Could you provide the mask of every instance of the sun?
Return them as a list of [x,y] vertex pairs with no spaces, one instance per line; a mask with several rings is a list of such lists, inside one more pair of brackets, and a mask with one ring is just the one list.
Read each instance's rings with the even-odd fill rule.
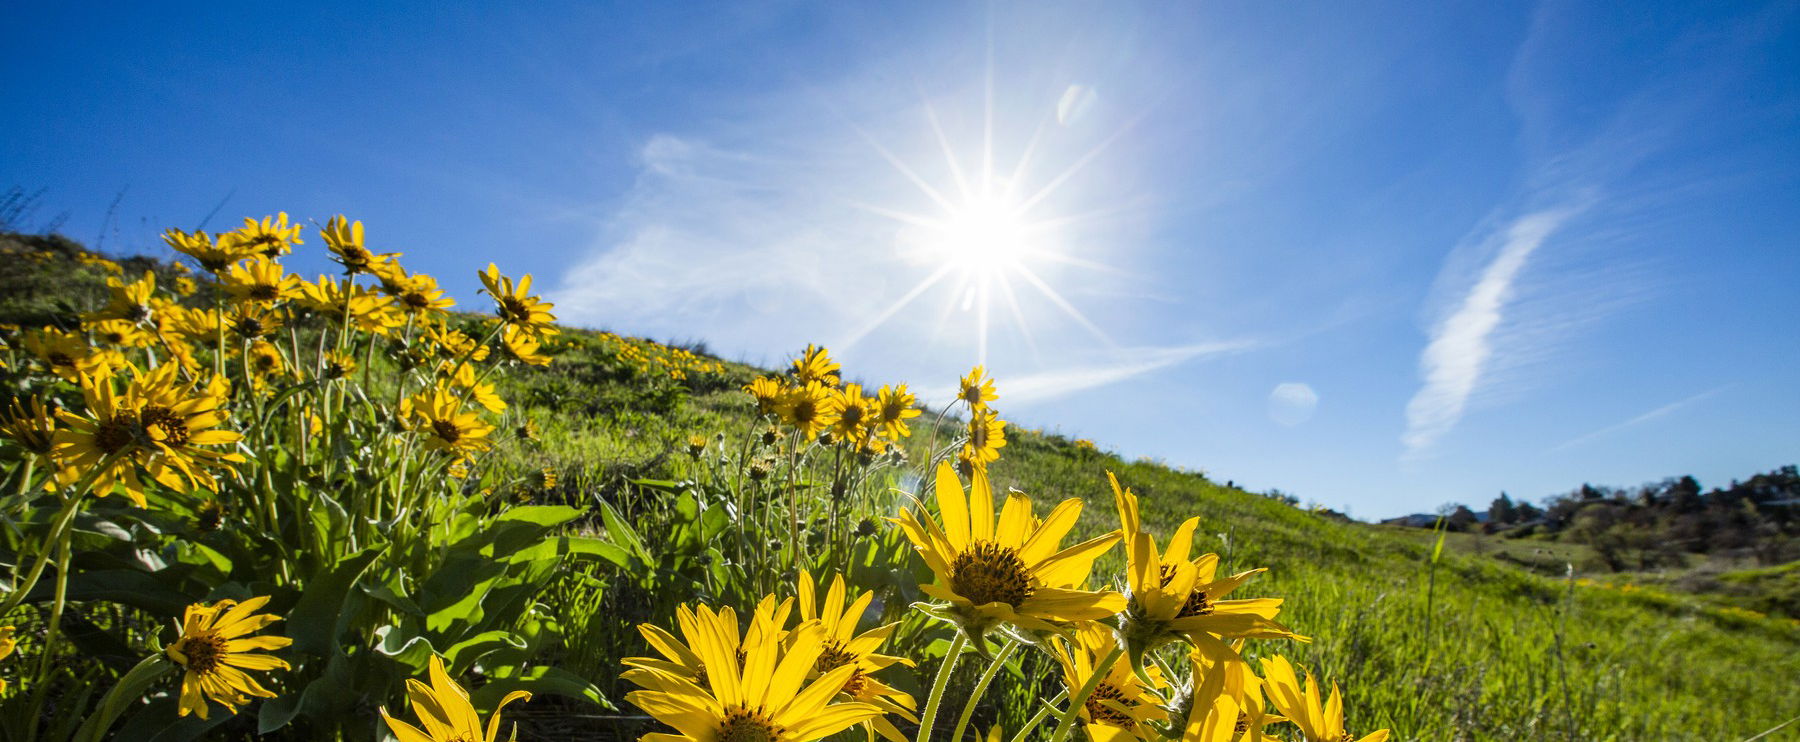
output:
[[1032,251],[1032,226],[1018,203],[1001,195],[976,195],[955,206],[930,239],[944,264],[957,266],[974,277],[988,278],[1003,274],[1024,264]]
[[[849,348],[937,286],[946,298],[939,316],[939,333],[972,330],[978,363],[987,363],[989,332],[996,319],[1008,320],[1031,353],[1039,352],[1027,316],[1031,299],[1050,306],[1106,345],[1114,342],[1051,284],[1051,269],[1073,269],[1087,275],[1115,270],[1104,262],[1078,254],[1092,250],[1071,242],[1070,226],[1107,217],[1113,210],[1103,207],[1072,214],[1056,212],[1049,199],[1130,128],[1129,123],[1062,167],[1040,175],[1033,157],[1039,153],[1040,139],[1064,128],[1062,119],[1047,120],[1026,136],[1014,137],[995,131],[991,69],[979,146],[971,142],[957,146],[945,132],[928,101],[921,108],[941,150],[945,178],[935,183],[920,174],[933,157],[907,162],[858,127],[857,133],[932,205],[922,210],[851,201],[852,205],[901,224],[894,246],[901,259],[928,272],[885,309],[869,317],[836,345]],[[996,144],[1019,153],[1010,167],[996,167]],[[945,322],[957,310],[969,314],[969,322]],[[972,149],[978,154],[972,159],[957,156]]]

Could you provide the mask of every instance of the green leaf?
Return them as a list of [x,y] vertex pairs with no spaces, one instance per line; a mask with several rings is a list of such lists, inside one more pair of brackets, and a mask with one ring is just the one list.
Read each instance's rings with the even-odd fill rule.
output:
[[623,548],[598,538],[574,536],[560,536],[544,540],[532,547],[515,552],[507,560],[514,564],[547,559],[554,559],[564,556],[589,559],[601,559],[622,567],[629,566],[630,556]]
[[498,522],[514,521],[532,523],[547,528],[563,524],[580,517],[582,510],[568,506],[528,505],[510,508],[494,520]]
[[608,709],[614,708],[597,686],[575,674],[551,666],[536,666],[528,669],[518,677],[492,680],[473,692],[470,700],[478,709],[491,710],[505,694],[517,690],[524,690],[535,695],[542,694],[560,695],[570,698],[584,700]]
[[526,642],[509,631],[499,630],[482,632],[451,646],[443,653],[451,674],[455,676],[465,671],[483,657],[503,649],[521,649],[526,646]]
[[347,557],[308,580],[298,602],[285,623],[295,650],[322,656],[338,651],[336,637],[343,631],[346,618],[344,607],[351,588],[386,547],[373,545]]

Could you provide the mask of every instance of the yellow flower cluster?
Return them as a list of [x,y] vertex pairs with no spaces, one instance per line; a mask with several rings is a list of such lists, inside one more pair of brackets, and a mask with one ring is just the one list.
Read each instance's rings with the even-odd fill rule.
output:
[[648,340],[624,337],[613,333],[602,332],[596,335],[602,346],[618,361],[627,365],[640,375],[660,375],[676,381],[683,381],[694,375],[723,373],[725,369],[723,362],[705,357],[688,350]]
[[878,652],[898,627],[897,622],[860,632],[857,627],[875,598],[869,591],[850,599],[842,575],[835,576],[822,598],[810,574],[802,569],[795,597],[765,596],[743,626],[733,609],[680,606],[677,617],[679,635],[652,624],[640,624],[639,631],[660,656],[627,658],[624,679],[642,688],[627,694],[627,700],[681,734],[646,734],[646,742],[685,740],[758,740],[764,742],[809,742],[858,725],[893,742],[905,742],[890,716],[917,723],[915,698],[874,676],[886,667],[912,662]]
[[[486,322],[453,319],[447,311],[455,305],[431,276],[407,272],[396,253],[370,250],[361,223],[334,216],[320,231],[324,247],[343,273],[309,280],[288,271],[281,261],[303,242],[303,226],[278,213],[218,235],[170,229],[163,238],[176,252],[195,263],[204,277],[161,282],[153,271],[128,279],[116,262],[80,252],[78,262],[106,270],[104,299],[71,327],[0,328],[0,364],[24,377],[32,395],[12,398],[0,412],[0,435],[23,453],[17,503],[50,504],[49,530],[8,555],[19,568],[0,605],[0,615],[11,615],[41,579],[55,581],[46,637],[34,647],[48,660],[64,648],[57,640],[68,587],[74,523],[97,499],[121,493],[137,508],[184,507],[177,522],[191,522],[198,533],[215,534],[226,521],[268,528],[261,536],[280,539],[278,501],[292,485],[268,469],[304,457],[309,446],[334,451],[383,447],[392,462],[467,469],[470,457],[491,447],[492,417],[508,408],[488,374],[507,360],[543,366],[542,342],[558,332],[551,304],[532,294],[529,275],[514,282],[491,265],[478,276],[495,306]],[[214,702],[234,713],[257,698],[276,697],[254,674],[288,669],[288,662],[268,652],[289,646],[287,637],[258,633],[281,617],[262,612],[272,596],[190,604],[177,624],[178,637],[113,688],[141,695],[162,670],[180,668],[179,714],[207,717]],[[342,508],[366,508],[357,522],[365,525],[430,500],[383,500],[358,490],[333,492]],[[428,710],[460,714],[448,722],[459,733],[466,731],[449,682],[434,659],[432,687],[412,689]],[[138,696],[103,701],[93,740]],[[322,442],[330,427],[358,414],[356,434]],[[392,727],[404,739],[438,739],[439,719],[426,718],[426,736]],[[390,361],[401,371],[370,382],[370,367]],[[0,626],[0,658],[15,648],[12,628]],[[543,489],[556,487],[555,471],[538,472]],[[406,496],[428,498],[441,491],[419,487]],[[51,682],[42,668],[31,683]]]
[[841,382],[838,364],[831,359],[826,348],[810,345],[793,361],[789,375],[757,378],[744,388],[755,401],[759,415],[774,419],[797,435],[803,441],[810,442],[829,431],[833,443],[840,442],[856,450],[878,450],[885,444],[897,444],[912,434],[907,421],[922,414],[906,384],[884,386],[873,395],[866,393],[859,384]]

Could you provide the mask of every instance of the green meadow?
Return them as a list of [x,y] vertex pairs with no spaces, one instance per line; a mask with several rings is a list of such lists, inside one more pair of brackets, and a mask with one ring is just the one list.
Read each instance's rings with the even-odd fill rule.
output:
[[[340,447],[361,463],[334,468],[299,453],[301,438],[245,430],[259,480],[222,480],[216,496],[247,498],[225,510],[216,530],[193,536],[203,508],[196,494],[152,491],[146,510],[118,495],[96,500],[75,524],[66,595],[40,586],[4,618],[18,627],[20,649],[0,665],[0,730],[10,739],[79,737],[84,718],[111,713],[113,739],[382,739],[378,709],[405,710],[404,678],[421,677],[431,655],[442,655],[485,717],[506,688],[535,695],[504,708],[518,739],[634,739],[659,727],[628,700],[621,659],[648,654],[640,623],[672,627],[678,605],[703,603],[748,613],[762,595],[791,593],[799,568],[845,574],[852,588],[875,594],[867,623],[897,624],[885,652],[915,660],[917,668],[891,667],[880,676],[924,701],[952,630],[912,608],[933,576],[888,519],[924,491],[932,462],[965,434],[966,413],[936,407],[910,419],[910,433],[893,450],[862,452],[800,440],[762,414],[744,385],[787,369],[759,368],[608,332],[567,328],[543,344],[549,365],[493,362],[483,377],[509,405],[483,414],[493,444],[464,463],[409,448],[404,433],[382,432],[385,406],[417,369],[371,338],[356,397],[320,396],[315,410],[338,411],[310,435],[353,442],[358,436],[398,435],[392,454]],[[1390,728],[1396,740],[1749,740],[1791,722],[1800,713],[1800,622],[1654,587],[1631,588],[1575,570],[1580,554],[1528,541],[1493,546],[1352,521],[1225,485],[1198,471],[1106,452],[1106,445],[1013,426],[989,469],[996,492],[1023,490],[1039,515],[1074,497],[1084,502],[1078,525],[1065,544],[1120,527],[1107,472],[1141,498],[1145,525],[1161,543],[1188,517],[1199,517],[1194,553],[1217,552],[1224,572],[1267,568],[1233,597],[1282,597],[1280,622],[1311,641],[1254,639],[1243,650],[1250,660],[1280,654],[1339,685],[1356,731]],[[262,680],[271,695],[209,720],[174,715],[177,668],[154,665],[183,603],[273,594],[271,632],[292,631],[292,669]],[[109,269],[77,244],[6,236],[7,396],[79,399],[68,382],[31,373],[31,356],[10,339],[33,326],[80,326],[79,314],[105,304]],[[1011,733],[1063,688],[1050,662],[1034,650],[1014,652],[986,694],[973,693],[985,666],[967,660],[949,677],[940,740],[961,714],[979,732],[997,724]],[[303,524],[257,521],[258,495],[308,504],[285,512],[337,529],[336,509],[366,488],[417,503],[437,520],[377,509],[367,516],[379,550],[333,552]],[[47,529],[54,495],[33,496],[25,481],[33,476],[17,444],[6,449],[8,567]],[[260,425],[276,425],[285,394],[309,395],[305,375],[269,380],[255,403]],[[309,348],[326,346],[330,319],[292,318],[290,366],[308,367]],[[1125,568],[1123,549],[1111,548],[1095,565],[1091,586],[1119,588]],[[478,297],[463,297],[446,324],[485,334]],[[164,261],[120,261],[134,271],[162,271],[165,286],[174,276]],[[953,381],[858,379],[871,394],[885,384]],[[390,483],[387,466],[417,471]],[[359,534],[354,506],[342,532]],[[117,700],[106,689],[139,682]]]

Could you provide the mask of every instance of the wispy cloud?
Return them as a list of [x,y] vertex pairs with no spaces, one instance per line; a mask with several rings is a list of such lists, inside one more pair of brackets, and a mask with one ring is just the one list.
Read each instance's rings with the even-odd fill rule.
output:
[[[1050,400],[1113,384],[1192,360],[1246,351],[1262,346],[1262,342],[1251,340],[1237,340],[1172,347],[1120,349],[1117,354],[1125,359],[1117,362],[1074,366],[1022,376],[1008,377],[1005,381],[1003,392],[1005,402],[1022,404]],[[956,391],[950,387],[927,387],[916,390],[921,398],[932,400],[949,400]]]
[[1548,450],[1553,453],[1567,450],[1589,442],[1663,417],[1681,409],[1714,396],[1734,385],[1726,384],[1659,407],[1624,421],[1571,439]]
[[1577,203],[1532,212],[1516,218],[1486,240],[1497,245],[1497,250],[1450,314],[1437,324],[1419,360],[1424,383],[1406,407],[1407,427],[1402,437],[1406,457],[1418,457],[1459,422],[1493,355],[1493,336],[1504,321],[1509,301],[1513,298],[1515,284],[1534,252],[1582,207]]

